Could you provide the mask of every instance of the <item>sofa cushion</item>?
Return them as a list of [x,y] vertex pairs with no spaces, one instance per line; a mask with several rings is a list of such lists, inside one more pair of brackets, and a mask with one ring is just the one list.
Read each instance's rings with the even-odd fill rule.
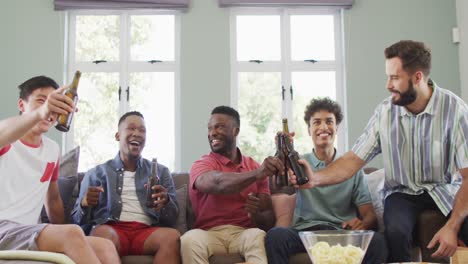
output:
[[[77,184],[77,176],[72,176],[70,177],[59,177],[57,182],[58,184],[60,195],[62,199],[63,203],[65,220],[65,223],[71,223],[71,212],[73,209],[75,200],[72,196],[73,191]],[[41,213],[41,223],[50,223],[44,206]]]
[[[62,156],[60,163],[59,172],[58,185],[61,198],[63,202],[65,219],[65,223],[71,223],[71,212],[73,208],[75,200],[73,197],[73,194],[77,194],[78,190],[78,181],[77,174],[79,158],[80,151],[80,147],[78,146]],[[44,206],[41,213],[41,222],[45,223],[49,222]]]
[[378,222],[378,231],[383,233],[384,229],[384,224],[383,220],[384,206],[383,199],[384,201],[383,193],[383,189],[384,185],[385,177],[384,169],[379,169],[369,174],[365,174],[365,179],[367,182],[372,201],[373,206],[375,211]]
[[80,148],[79,145],[62,156],[60,163],[60,168],[59,173],[60,177],[67,176],[75,176],[77,175],[79,159],[80,152]]
[[184,184],[181,186],[177,186],[176,191],[176,195],[179,208],[179,213],[176,224],[175,228],[182,234],[184,234],[187,230],[187,223],[186,218],[187,214],[186,209],[186,204],[188,193],[187,186],[188,185]]

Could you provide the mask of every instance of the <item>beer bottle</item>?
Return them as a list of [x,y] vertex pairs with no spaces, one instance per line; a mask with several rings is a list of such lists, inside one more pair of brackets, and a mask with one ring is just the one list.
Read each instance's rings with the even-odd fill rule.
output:
[[289,135],[288,121],[285,117],[282,121],[283,130],[282,133],[278,133],[278,150],[280,154],[279,157],[281,161],[282,161],[284,165],[283,174],[278,173],[277,178],[277,185],[282,187],[287,186],[289,185],[287,172],[288,170],[288,161],[287,157],[288,153],[286,151],[285,140],[290,140],[283,135]]
[[[63,132],[68,132],[73,118],[75,108],[73,111],[67,114],[60,114],[57,119],[56,129]],[[81,72],[76,70],[71,86],[65,91],[65,95],[72,99],[74,103],[75,107],[78,99],[77,89],[80,77],[81,77]]]
[[156,191],[151,188],[155,185],[159,185],[160,183],[159,177],[157,173],[157,159],[153,157],[152,162],[151,175],[149,176],[146,187],[146,206],[152,208],[157,206],[154,203],[155,199],[151,196],[154,194],[158,192]]
[[[285,140],[285,146],[287,150],[288,154],[289,155],[287,155],[290,166],[297,178],[297,181],[298,185],[302,185],[308,182],[309,180],[306,174],[302,165],[297,162],[300,158],[300,157],[297,151],[295,151],[293,146],[288,137]],[[282,135],[286,137],[288,136],[286,135]]]
[[289,134],[288,122],[287,118],[283,118],[282,121],[283,126],[283,130],[282,132],[286,134]]

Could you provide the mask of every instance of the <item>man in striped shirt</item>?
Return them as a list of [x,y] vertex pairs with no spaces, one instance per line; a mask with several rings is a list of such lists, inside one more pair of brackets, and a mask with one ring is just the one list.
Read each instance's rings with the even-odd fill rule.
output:
[[[387,82],[387,88],[392,95],[378,105],[364,132],[351,150],[321,171],[312,172],[307,162],[301,161],[306,168],[310,181],[300,188],[308,188],[339,183],[351,177],[362,167],[380,153],[384,154],[385,180],[384,190],[385,198],[385,233],[388,243],[391,262],[410,261],[410,253],[413,231],[417,217],[425,209],[439,209],[447,218],[447,222],[435,235],[429,244],[429,248],[439,245],[432,257],[447,257],[453,255],[457,247],[457,235],[468,245],[468,225],[466,219],[468,212],[468,105],[451,92],[437,86],[429,77],[431,65],[431,52],[422,42],[408,41],[400,41],[385,49]],[[291,182],[296,182],[294,175]]]

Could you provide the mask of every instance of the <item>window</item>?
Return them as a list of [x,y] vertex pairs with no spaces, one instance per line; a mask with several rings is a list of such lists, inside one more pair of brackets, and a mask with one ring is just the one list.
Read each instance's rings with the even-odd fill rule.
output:
[[[331,9],[256,9],[232,9],[231,14],[231,91],[232,105],[238,109],[241,116],[241,132],[239,138],[239,146],[244,153],[253,157],[260,162],[266,157],[275,153],[274,135],[282,129],[282,118],[288,118],[289,129],[296,132],[295,145],[298,153],[306,153],[311,151],[313,144],[307,131],[307,126],[303,119],[305,108],[312,98],[327,96],[335,100],[345,109],[345,90],[343,86],[343,68],[341,36],[341,15],[339,10]],[[339,127],[337,146],[338,150],[345,150],[347,146],[346,129],[346,117]]]
[[172,170],[180,168],[180,164],[176,164],[176,152],[179,136],[179,124],[174,120],[179,120],[176,99],[179,92],[179,16],[176,12],[110,11],[77,11],[69,13],[69,28],[67,75],[69,82],[75,71],[80,70],[82,74],[78,90],[79,98],[78,106],[79,112],[75,115],[71,130],[64,135],[65,149],[70,149],[78,144],[81,148],[79,170],[84,171],[113,158],[118,153],[118,143],[115,139],[119,117],[127,111],[139,111],[144,115],[147,128],[146,145],[142,155],[149,159],[157,157],[159,162],[167,166]]

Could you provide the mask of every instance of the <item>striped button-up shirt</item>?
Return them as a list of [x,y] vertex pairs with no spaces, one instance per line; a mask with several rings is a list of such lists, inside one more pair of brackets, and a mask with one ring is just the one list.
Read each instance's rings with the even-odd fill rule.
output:
[[368,162],[381,152],[383,154],[385,173],[384,197],[396,192],[417,195],[427,191],[434,200],[443,214],[448,215],[453,208],[454,198],[461,184],[461,178],[458,170],[468,167],[468,106],[464,101],[448,90],[438,87],[429,79],[429,84],[433,91],[432,95],[424,111],[415,116],[404,107],[392,104],[390,96],[377,107],[364,132],[358,139],[351,150],[364,161]]

